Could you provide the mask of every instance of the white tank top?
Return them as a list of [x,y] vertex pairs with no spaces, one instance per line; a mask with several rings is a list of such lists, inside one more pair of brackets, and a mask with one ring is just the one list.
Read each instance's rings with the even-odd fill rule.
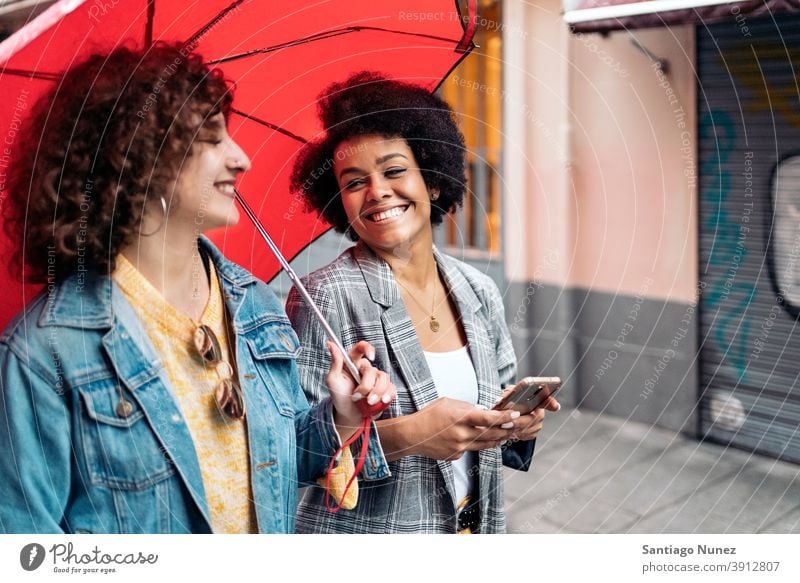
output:
[[[474,367],[466,346],[457,350],[448,352],[424,352],[439,397],[447,397],[464,401],[473,404],[478,404],[478,385]],[[452,466],[455,479],[456,505],[468,494],[477,492],[478,466],[478,452],[467,452],[458,460],[453,461]]]

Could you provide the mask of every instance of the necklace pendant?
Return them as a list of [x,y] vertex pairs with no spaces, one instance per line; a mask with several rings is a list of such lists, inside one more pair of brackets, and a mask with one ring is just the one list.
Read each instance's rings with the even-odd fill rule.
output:
[[430,330],[434,332],[438,332],[440,325],[438,321],[436,320],[435,316],[431,315],[429,323]]

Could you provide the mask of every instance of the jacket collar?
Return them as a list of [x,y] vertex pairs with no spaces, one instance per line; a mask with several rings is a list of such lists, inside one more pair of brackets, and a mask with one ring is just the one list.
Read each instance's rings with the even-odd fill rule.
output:
[[82,271],[71,275],[59,285],[46,289],[47,297],[44,308],[39,319],[39,326],[59,326],[74,327],[86,329],[107,329],[111,327],[113,319],[112,308],[112,280],[110,276],[87,271]]
[[242,287],[258,282],[257,278],[251,273],[239,265],[228,260],[216,246],[205,236],[201,236],[199,239],[200,248],[208,253],[221,277],[237,287]]
[[[361,271],[372,299],[376,303],[388,309],[400,298],[398,287],[390,266],[360,240],[353,249],[353,255]],[[433,246],[433,253],[440,272],[443,276],[446,286],[455,299],[461,313],[473,313],[481,309],[481,303],[473,288],[453,261],[438,250],[436,246]]]
[[[48,295],[44,309],[39,319],[39,326],[57,326],[76,327],[86,329],[109,329],[113,322],[112,295],[113,282],[110,276],[88,271],[80,271],[72,274],[59,285],[51,287],[46,291]],[[239,288],[257,282],[256,278],[245,269],[230,261],[205,237],[201,236],[199,240],[200,248],[208,253],[221,277],[235,287]]]

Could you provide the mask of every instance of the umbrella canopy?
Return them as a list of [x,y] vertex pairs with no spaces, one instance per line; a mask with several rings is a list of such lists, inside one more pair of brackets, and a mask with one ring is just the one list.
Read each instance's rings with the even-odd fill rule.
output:
[[[402,3],[349,0],[275,2],[271,0],[200,0],[181,2],[162,0],[132,0],[105,2],[94,0],[61,0],[0,45],[0,155],[0,205],[5,197],[28,194],[8,192],[4,185],[17,135],[34,102],[58,83],[62,72],[89,54],[107,52],[121,45],[145,49],[155,41],[183,42],[236,83],[234,111],[229,122],[229,132],[253,160],[253,169],[243,176],[238,187],[260,220],[289,259],[329,228],[316,214],[307,212],[301,199],[289,193],[289,176],[294,156],[306,141],[315,139],[321,130],[316,115],[316,97],[328,84],[345,79],[353,71],[371,70],[434,90],[470,49],[475,26],[475,0],[469,0],[467,14],[463,16],[454,0],[406,0]],[[249,221],[242,220],[237,226],[210,235],[227,256],[268,282],[281,268]],[[4,291],[0,309],[0,328],[41,289],[15,280],[4,267],[0,269],[0,285]],[[5,264],[12,246],[3,233],[0,237],[0,256]]]

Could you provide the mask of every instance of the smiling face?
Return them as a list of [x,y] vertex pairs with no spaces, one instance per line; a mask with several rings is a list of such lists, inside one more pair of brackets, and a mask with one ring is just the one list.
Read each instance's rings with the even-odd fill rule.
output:
[[239,213],[234,201],[234,184],[239,174],[250,168],[250,159],[228,133],[223,115],[219,113],[208,119],[199,131],[190,156],[184,162],[175,183],[175,192],[177,203],[172,206],[169,217],[170,229],[185,227],[201,232],[218,227],[234,225],[239,221]]
[[334,156],[334,171],[341,193],[341,200],[351,226],[358,236],[375,251],[391,252],[401,245],[418,244],[429,247],[432,243],[432,229],[430,221],[431,205],[430,195],[413,153],[404,139],[373,135],[355,137],[344,141],[337,146]]

